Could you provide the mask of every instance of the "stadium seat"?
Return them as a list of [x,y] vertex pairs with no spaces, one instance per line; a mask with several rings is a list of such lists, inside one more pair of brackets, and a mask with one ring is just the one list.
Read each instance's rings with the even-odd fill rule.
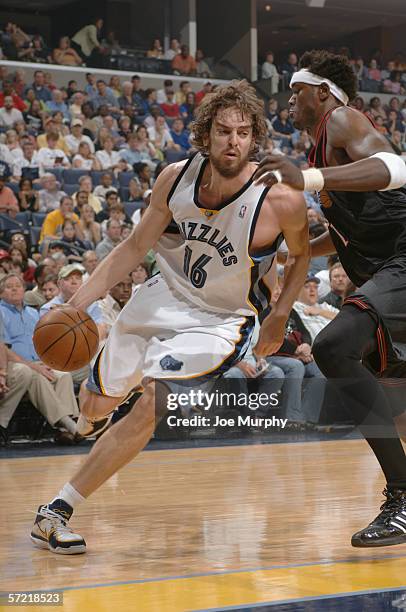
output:
[[180,151],[166,150],[165,152],[165,156],[168,163],[175,163],[183,160],[187,158],[187,153],[183,152],[185,151]]
[[22,224],[24,228],[28,230],[31,222],[32,221],[31,212],[29,211],[25,211],[17,213],[15,220]]
[[120,198],[122,202],[126,202],[128,200],[129,196],[129,188],[127,187],[120,187],[119,194],[120,194]]
[[65,183],[63,187],[63,191],[68,195],[71,196],[80,189],[78,184],[69,184]]
[[32,213],[32,222],[33,226],[41,227],[47,215],[46,213]]
[[98,171],[94,170],[90,172],[91,178],[92,178],[93,186],[96,186],[100,184],[102,175],[106,174],[107,173],[111,174],[111,175],[113,179],[113,186],[117,185],[117,180],[112,172],[104,171]]
[[41,227],[31,226],[29,227],[31,244],[36,246],[39,242],[39,240],[41,232]]
[[44,188],[43,187],[41,184],[42,183],[33,183],[33,189],[37,191],[39,191]]
[[0,213],[0,229],[4,231],[7,230],[20,230],[24,232],[24,228],[23,224],[5,214]]
[[134,172],[120,172],[118,176],[119,183],[121,187],[128,187],[129,183],[132,178],[134,178],[135,174]]
[[144,207],[145,206],[143,201],[138,201],[140,202],[125,202],[124,205],[125,213],[131,218],[135,211]]
[[15,195],[17,195],[19,192],[19,184],[17,183],[11,182],[7,182],[6,185],[8,187],[12,190]]
[[78,182],[80,177],[85,175],[88,176],[90,175],[90,172],[86,170],[78,169],[65,169],[63,173],[63,179],[64,183],[73,184],[79,183]]
[[50,173],[54,175],[59,182],[62,183],[63,181],[63,176],[64,168],[56,167],[58,168],[46,168],[45,171],[46,173]]

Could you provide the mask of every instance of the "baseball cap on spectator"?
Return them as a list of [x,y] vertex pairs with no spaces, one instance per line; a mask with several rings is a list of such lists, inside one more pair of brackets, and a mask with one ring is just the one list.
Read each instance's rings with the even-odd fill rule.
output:
[[82,120],[78,119],[74,119],[71,123],[71,127],[78,126],[83,126],[83,124]]
[[9,164],[3,161],[0,161],[0,180],[7,180],[8,178],[11,174],[11,172]]
[[62,279],[66,278],[71,274],[77,272],[79,272],[82,276],[85,272],[85,271],[84,267],[79,264],[75,263],[73,264],[69,264],[65,266],[62,267],[58,274],[58,279]]
[[320,278],[311,274],[309,274],[306,279],[304,284],[306,285],[307,283],[312,282],[317,283],[315,284],[320,284]]
[[0,261],[7,260],[11,260],[11,256],[10,255],[6,250],[0,249]]

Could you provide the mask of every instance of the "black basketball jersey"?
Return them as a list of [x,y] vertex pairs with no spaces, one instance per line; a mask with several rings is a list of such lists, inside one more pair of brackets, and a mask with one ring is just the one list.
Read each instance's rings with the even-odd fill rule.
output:
[[[322,190],[319,195],[322,210],[329,224],[329,231],[341,262],[347,274],[356,286],[360,286],[369,279],[386,263],[392,259],[404,259],[406,264],[406,188],[385,191],[359,192]],[[328,120],[335,109],[331,109],[323,118],[317,131],[316,142],[309,156],[309,163],[313,166],[319,168],[327,167],[326,154]]]

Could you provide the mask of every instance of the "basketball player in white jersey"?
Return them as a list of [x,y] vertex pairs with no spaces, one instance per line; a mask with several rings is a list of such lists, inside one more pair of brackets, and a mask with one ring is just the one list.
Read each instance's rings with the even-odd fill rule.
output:
[[[285,238],[290,254],[283,291],[275,308],[263,323],[256,351],[258,357],[273,354],[283,342],[286,321],[299,289],[305,281],[309,260],[309,247],[306,208],[302,193],[279,184],[272,187],[256,186],[251,179],[258,165],[251,160],[266,132],[263,106],[248,83],[242,80],[221,88],[201,102],[193,130],[197,154],[187,161],[168,166],[160,175],[154,187],[150,205],[130,237],[112,251],[70,301],[73,306],[84,310],[136,267],[152,247],[156,250],[160,273],[141,286],[119,315],[104,347],[95,361],[87,389],[81,396],[81,432],[90,435],[104,427],[112,412],[135,386],[142,384],[145,391],[130,413],[111,427],[96,443],[79,471],[49,504],[40,506],[31,535],[33,542],[56,553],[73,554],[85,552],[86,545],[82,535],[73,533],[68,525],[73,509],[141,451],[150,439],[156,424],[155,393],[159,391],[157,414],[165,413],[165,390],[175,382],[217,376],[242,358],[248,345],[256,314],[267,305],[271,293],[262,278],[270,271],[279,243]],[[171,222],[179,231],[178,237],[165,232]]]

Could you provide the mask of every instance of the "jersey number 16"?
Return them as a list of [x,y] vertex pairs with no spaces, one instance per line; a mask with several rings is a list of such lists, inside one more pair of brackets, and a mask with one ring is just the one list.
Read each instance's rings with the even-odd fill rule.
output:
[[198,288],[202,288],[206,282],[207,276],[207,272],[204,268],[210,261],[213,258],[207,255],[201,255],[191,266],[192,249],[185,245],[184,265],[183,266],[184,272],[191,282],[194,287]]

